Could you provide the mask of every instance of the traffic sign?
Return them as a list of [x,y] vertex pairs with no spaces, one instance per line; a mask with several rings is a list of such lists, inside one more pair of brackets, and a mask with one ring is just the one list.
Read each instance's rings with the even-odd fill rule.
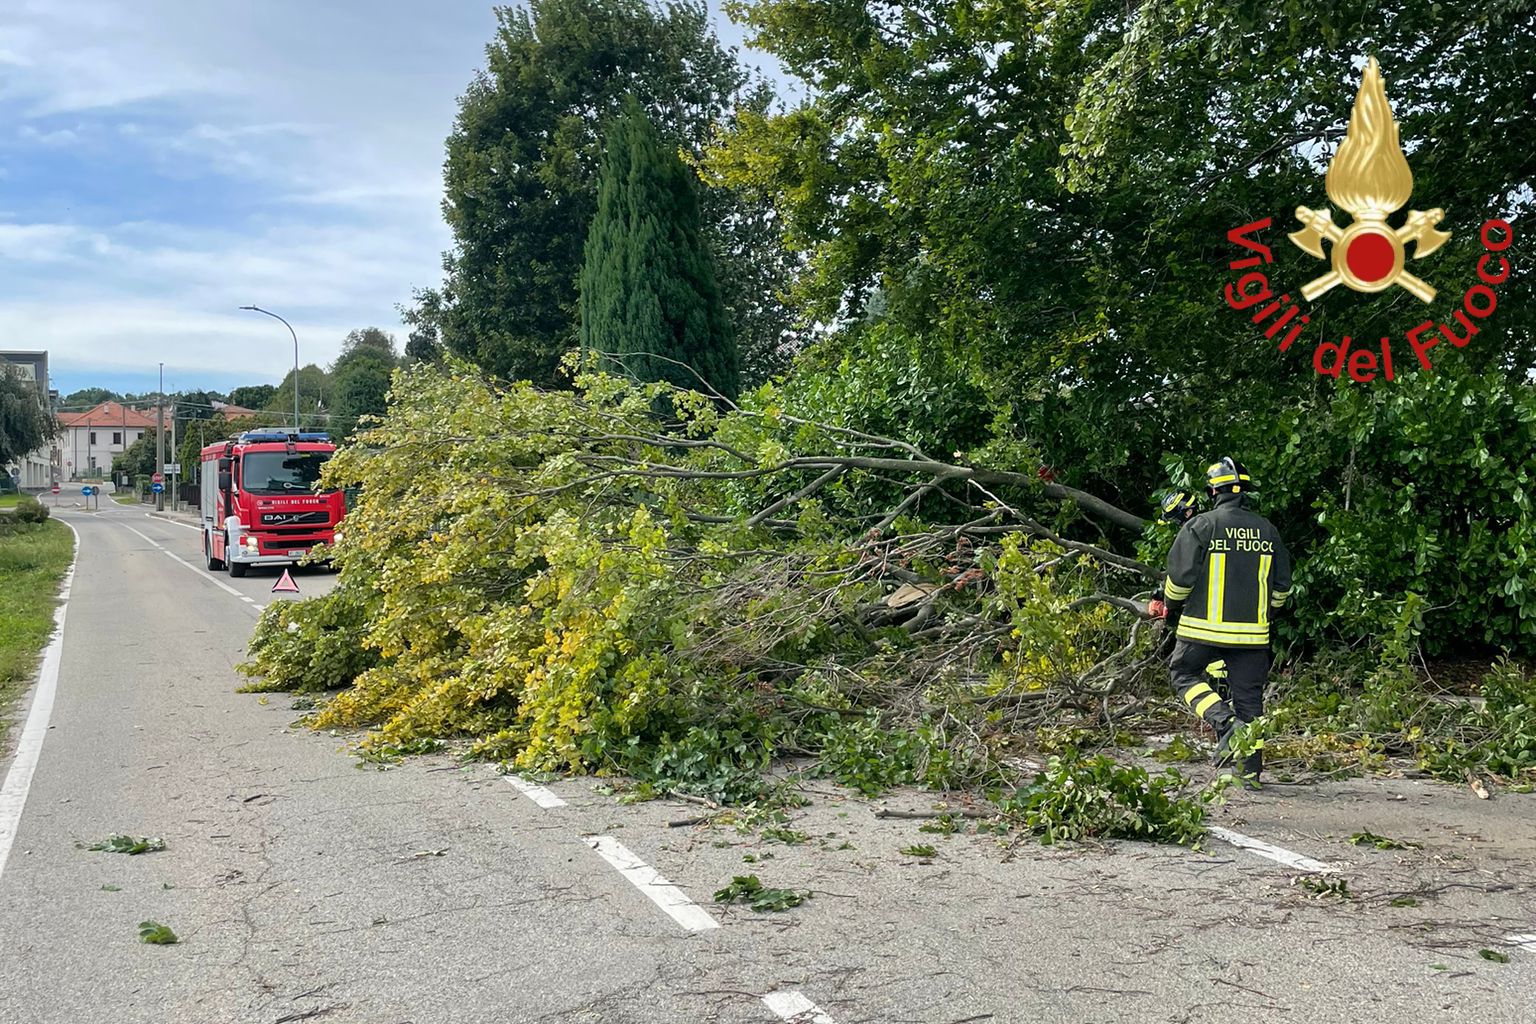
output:
[[163,484],[159,482],[152,483],[151,489],[153,493],[158,494],[163,492],[164,488]]
[[167,474],[180,474],[181,470],[180,462],[165,463],[163,467],[163,472]]
[[152,482],[156,484],[162,483],[164,478],[162,473],[157,472],[157,473],[152,474]]
[[82,497],[91,497],[95,492],[91,486],[87,485],[82,487]]
[[59,484],[56,483],[51,486],[51,493],[55,495],[60,493],[61,489]]

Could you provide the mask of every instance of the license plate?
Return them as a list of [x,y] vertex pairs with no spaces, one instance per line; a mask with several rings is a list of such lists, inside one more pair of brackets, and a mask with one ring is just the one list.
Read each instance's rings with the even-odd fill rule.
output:
[[302,556],[306,553],[305,549],[291,549],[286,553],[291,557],[298,557]]

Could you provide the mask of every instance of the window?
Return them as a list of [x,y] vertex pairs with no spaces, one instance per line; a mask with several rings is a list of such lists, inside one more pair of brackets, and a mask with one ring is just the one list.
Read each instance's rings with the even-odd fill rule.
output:
[[122,445],[122,432],[113,432],[112,445]]
[[89,441],[88,443],[93,445],[98,443],[97,440],[97,436],[95,431],[89,431]]
[[249,493],[265,494],[314,493],[314,484],[318,479],[322,465],[331,455],[327,452],[309,452],[287,455],[282,452],[264,451],[245,454],[241,471],[241,489]]

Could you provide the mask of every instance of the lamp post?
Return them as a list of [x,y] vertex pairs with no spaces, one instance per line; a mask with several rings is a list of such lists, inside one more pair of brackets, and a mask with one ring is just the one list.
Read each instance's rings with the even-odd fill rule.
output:
[[243,310],[254,311],[276,319],[283,323],[288,329],[293,339],[295,356],[294,369],[294,429],[296,433],[300,430],[299,407],[299,351],[297,337],[291,325],[283,318],[277,314],[254,305],[239,306]]

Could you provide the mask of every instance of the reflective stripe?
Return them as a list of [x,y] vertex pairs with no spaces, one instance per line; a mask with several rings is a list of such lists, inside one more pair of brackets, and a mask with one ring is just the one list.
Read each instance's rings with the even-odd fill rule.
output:
[[1268,619],[1268,602],[1267,598],[1268,584],[1272,560],[1272,555],[1261,555],[1259,560],[1258,579],[1258,623],[1267,625]]
[[1181,622],[1177,635],[1181,639],[1194,640],[1209,643],[1215,646],[1233,646],[1237,647],[1256,646],[1265,646],[1270,642],[1267,632],[1260,634],[1252,634],[1220,633],[1193,626]]
[[1214,554],[1210,556],[1207,577],[1207,603],[1206,620],[1218,623],[1223,621],[1223,610],[1226,561],[1226,554]]
[[1182,694],[1182,698],[1186,704],[1193,705],[1202,695],[1211,694],[1212,691],[1208,684],[1201,682],[1190,687]]
[[1212,662],[1206,667],[1206,673],[1214,678],[1223,679],[1227,678],[1228,673],[1226,664],[1224,659],[1220,659]]
[[1238,477],[1231,474],[1227,474],[1218,477],[1210,478],[1207,484],[1214,486],[1237,481]]
[[1266,636],[1269,628],[1263,624],[1247,622],[1228,622],[1214,623],[1198,617],[1185,615],[1180,621],[1179,630],[1181,635],[1185,625],[1207,632],[1235,635],[1253,635]]
[[1170,580],[1165,583],[1165,598],[1169,600],[1179,601],[1187,599],[1192,591],[1192,587],[1185,587],[1175,584]]
[[1194,706],[1194,711],[1199,717],[1204,718],[1207,711],[1220,702],[1221,698],[1213,693],[1203,699]]

